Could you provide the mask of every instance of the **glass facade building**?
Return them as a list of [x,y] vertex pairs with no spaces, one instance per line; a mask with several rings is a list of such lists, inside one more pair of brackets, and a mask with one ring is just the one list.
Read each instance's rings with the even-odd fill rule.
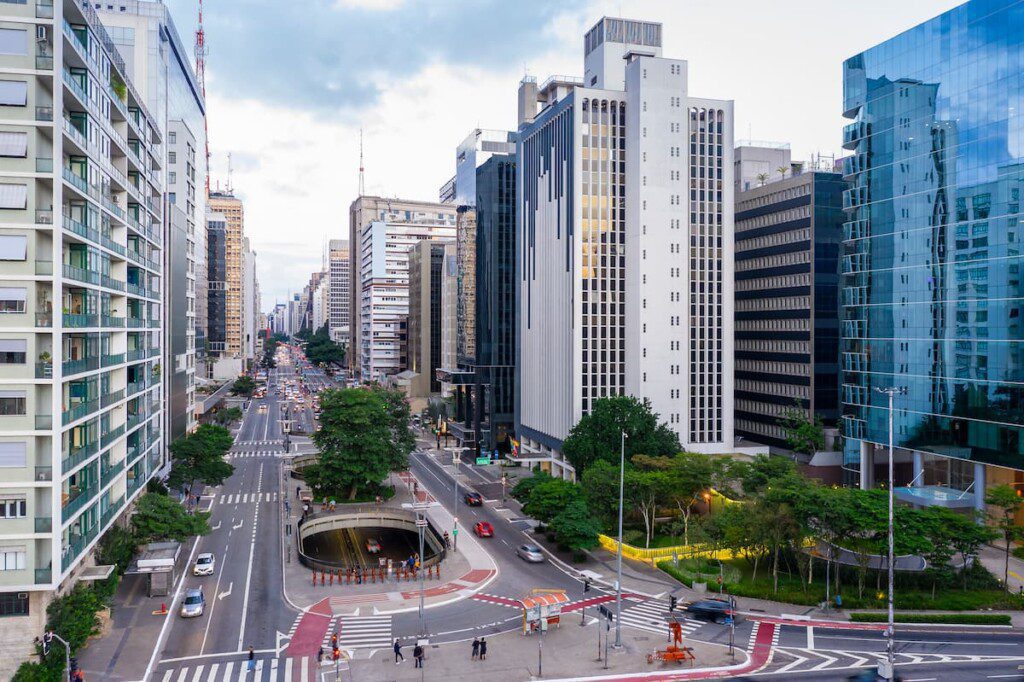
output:
[[898,494],[905,502],[981,508],[984,488],[997,483],[1024,483],[1024,348],[1020,202],[1024,176],[1024,3],[1004,0],[973,0],[847,60],[844,65],[844,146],[849,152],[843,171],[847,181],[842,266],[842,403],[845,465],[851,481],[869,487],[888,459],[888,398],[875,389],[893,386],[907,389],[895,402],[894,425]]

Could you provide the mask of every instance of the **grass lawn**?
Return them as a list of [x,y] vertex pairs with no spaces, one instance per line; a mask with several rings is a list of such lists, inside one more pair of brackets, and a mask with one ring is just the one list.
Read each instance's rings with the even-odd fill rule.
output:
[[[816,562],[814,573],[814,582],[805,589],[798,576],[780,572],[778,592],[773,591],[772,577],[767,562],[762,562],[755,581],[752,568],[745,560],[725,562],[725,591],[736,596],[769,600],[802,605],[817,605],[825,600],[825,565]],[[962,590],[958,585],[939,588],[933,600],[931,590],[897,585],[895,603],[896,608],[908,610],[935,610],[966,611],[982,609],[1024,610],[1024,597],[990,587]],[[856,578],[844,572],[841,590],[843,607],[873,609],[886,607],[885,582],[881,591],[876,593],[874,573],[869,573],[865,581],[863,597],[859,597]],[[707,571],[708,566],[700,567],[692,565],[691,561],[681,561],[677,570],[671,560],[658,563],[659,568],[688,586],[695,580],[702,583],[711,572],[702,575],[701,570]],[[714,572],[707,581],[710,589],[716,588],[717,561]]]

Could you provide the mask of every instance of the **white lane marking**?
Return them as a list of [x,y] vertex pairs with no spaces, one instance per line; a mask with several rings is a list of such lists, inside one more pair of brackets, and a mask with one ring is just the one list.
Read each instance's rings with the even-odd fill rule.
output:
[[226,681],[230,680],[234,665],[234,661],[228,661],[225,666],[223,679]]
[[213,682],[216,680],[216,676],[219,668],[220,663],[213,663],[210,669],[210,673],[208,678],[208,682]]
[[162,678],[162,682],[169,682],[170,679],[173,674],[173,670],[167,670]]
[[232,529],[237,529],[241,528],[244,523],[244,520],[240,520],[238,523],[238,524],[232,526]]
[[[165,618],[146,669],[143,676],[143,680],[148,679],[155,666],[157,657],[162,649],[162,645],[168,629],[171,623],[176,620],[173,618]],[[183,570],[173,597],[169,606],[169,611],[173,613],[175,610],[175,606],[180,596],[184,585],[186,572]],[[192,565],[195,553],[199,545],[198,538],[193,543],[189,557],[185,565],[188,566]]]
[[807,644],[806,648],[812,650],[814,649],[814,627],[807,627],[806,630],[807,640]]
[[218,600],[221,600],[228,596],[232,593],[233,583],[234,582],[230,582],[228,587],[226,591],[218,594]]
[[178,679],[178,682],[184,682],[186,677],[188,673],[188,668],[183,668],[180,672]]
[[[254,555],[255,541],[253,540],[250,544],[250,548],[245,586],[238,644],[238,648],[241,649],[243,645],[245,627],[248,608],[249,594]],[[253,520],[253,534],[255,537],[258,523],[259,509],[256,505]],[[262,484],[263,464],[261,463],[259,467],[257,489],[259,490]]]
[[291,682],[293,679],[292,667],[293,665],[293,657],[289,657],[285,659],[284,676],[284,680],[287,682]]
[[205,666],[200,664],[196,669],[193,677],[191,682],[199,682],[200,679]]

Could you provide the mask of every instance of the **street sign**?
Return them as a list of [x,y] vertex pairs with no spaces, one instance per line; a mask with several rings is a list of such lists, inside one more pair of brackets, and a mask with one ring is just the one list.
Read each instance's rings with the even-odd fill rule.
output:
[[614,612],[604,605],[599,605],[599,612],[610,622],[614,620]]
[[490,457],[478,457],[475,461],[476,465],[490,465],[491,461]]

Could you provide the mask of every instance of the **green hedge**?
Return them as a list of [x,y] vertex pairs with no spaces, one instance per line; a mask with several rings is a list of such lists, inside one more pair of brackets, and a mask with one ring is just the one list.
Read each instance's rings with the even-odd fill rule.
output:
[[[902,623],[968,624],[985,625],[1011,625],[1011,615],[1003,614],[961,613],[955,614],[929,614],[895,613],[895,622]],[[874,613],[856,612],[850,614],[852,622],[887,622],[887,613]]]

